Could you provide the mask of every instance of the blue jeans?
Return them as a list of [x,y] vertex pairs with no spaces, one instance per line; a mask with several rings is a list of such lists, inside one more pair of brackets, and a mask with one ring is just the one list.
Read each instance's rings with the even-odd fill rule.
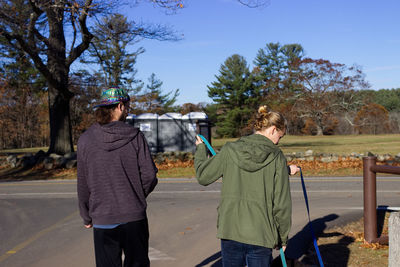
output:
[[221,245],[222,263],[223,267],[243,267],[247,265],[249,267],[269,267],[272,260],[272,249],[260,246],[247,244],[231,240],[221,239]]

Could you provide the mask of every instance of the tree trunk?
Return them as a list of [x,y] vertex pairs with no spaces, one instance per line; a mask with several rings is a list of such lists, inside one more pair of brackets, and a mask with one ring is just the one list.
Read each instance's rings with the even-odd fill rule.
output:
[[321,114],[317,114],[315,122],[317,130],[317,134],[318,136],[323,135],[323,121],[322,116]]
[[64,11],[63,7],[58,9],[48,9],[47,12],[49,23],[49,50],[47,54],[48,61],[47,64],[53,79],[48,85],[50,128],[50,144],[48,153],[55,153],[63,155],[74,150],[72,140],[70,114],[70,100],[74,95],[68,90],[69,76],[69,68],[66,62],[66,44],[63,27]]
[[56,89],[50,86],[49,87],[49,104],[50,126],[50,146],[47,154],[55,153],[63,155],[69,152],[73,152],[74,150],[72,139],[71,129],[70,112],[70,100],[72,97],[72,95],[67,89],[63,90]]
[[316,126],[317,130],[317,134],[318,136],[323,135],[323,130],[321,126],[317,124]]

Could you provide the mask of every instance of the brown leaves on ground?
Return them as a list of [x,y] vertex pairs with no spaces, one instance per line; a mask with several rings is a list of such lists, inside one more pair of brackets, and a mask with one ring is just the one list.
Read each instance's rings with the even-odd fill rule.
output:
[[178,160],[173,161],[168,159],[165,159],[164,162],[163,162],[159,164],[156,163],[156,167],[160,170],[166,170],[174,168],[179,168],[194,167],[194,160],[188,160],[184,161]]
[[[301,166],[303,171],[322,170],[330,170],[345,169],[349,168],[361,171],[362,173],[363,163],[362,159],[355,159],[347,157],[339,157],[338,161],[327,162],[323,162],[319,160],[308,161],[304,160],[292,160],[287,164],[292,164],[296,165]],[[377,165],[383,165],[400,166],[400,162],[378,162]]]
[[[302,160],[293,160],[287,163],[289,164],[293,164],[301,167],[303,172],[307,175],[340,175],[338,176],[347,175],[362,175],[363,165],[362,159],[355,159],[348,157],[339,157],[338,161],[327,162],[323,162],[317,159],[312,161]],[[160,170],[169,170],[175,168],[183,168],[194,167],[194,160],[190,159],[185,161],[177,160],[171,160],[167,158],[161,163],[156,163],[157,168]],[[391,166],[400,166],[400,162],[390,162]],[[385,162],[379,162],[376,164],[390,164]]]
[[[312,175],[319,176],[351,176],[353,175],[362,176],[363,163],[361,159],[352,159],[348,157],[339,157],[338,161],[327,162],[323,162],[318,159],[312,161],[302,160],[293,160],[287,163],[290,164],[294,164],[301,167],[304,175],[308,176]],[[34,167],[28,170],[16,169],[11,169],[8,167],[0,167],[0,176],[2,180],[27,179],[72,179],[76,178],[76,168],[70,169],[65,169],[45,170],[42,165],[35,165]],[[184,160],[167,158],[160,163],[156,163],[156,167],[163,172],[165,177],[194,177],[194,159],[188,159]],[[392,162],[378,162],[377,165],[383,165],[400,166],[400,162],[390,161]]]
[[302,160],[294,160],[289,162],[289,164],[293,164],[296,165],[301,166],[302,170],[306,171],[313,170],[323,169],[328,170],[346,168],[362,169],[363,164],[361,159],[360,159],[339,158],[339,160],[337,161],[328,162],[324,162],[317,160],[310,161]]
[[363,241],[366,243],[361,244],[360,247],[365,248],[371,249],[373,250],[384,249],[388,249],[388,245],[382,245],[378,243],[370,243]]

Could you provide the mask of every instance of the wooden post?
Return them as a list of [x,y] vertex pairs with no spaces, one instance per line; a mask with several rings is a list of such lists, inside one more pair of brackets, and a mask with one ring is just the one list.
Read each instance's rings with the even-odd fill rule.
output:
[[388,266],[391,267],[399,266],[400,258],[400,213],[398,212],[393,212],[390,214],[388,226],[389,234],[389,262]]
[[364,239],[369,243],[377,242],[377,213],[376,209],[377,205],[376,194],[376,172],[371,171],[371,167],[376,164],[376,157],[363,157],[363,184],[364,190],[363,188],[364,200]]

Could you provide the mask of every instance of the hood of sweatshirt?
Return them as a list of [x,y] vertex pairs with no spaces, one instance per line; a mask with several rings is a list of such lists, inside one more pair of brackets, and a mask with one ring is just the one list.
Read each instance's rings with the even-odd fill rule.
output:
[[266,137],[257,133],[252,135],[243,137],[236,141],[231,143],[227,146],[228,152],[235,164],[239,166],[241,169],[252,172],[256,171],[264,167],[272,162],[280,152],[280,149],[270,140]]
[[111,151],[120,148],[128,143],[136,137],[139,132],[139,130],[131,125],[125,123],[121,121],[114,121],[104,125],[101,125],[97,123],[92,126],[91,136],[90,138],[95,141],[96,145],[107,151]]

